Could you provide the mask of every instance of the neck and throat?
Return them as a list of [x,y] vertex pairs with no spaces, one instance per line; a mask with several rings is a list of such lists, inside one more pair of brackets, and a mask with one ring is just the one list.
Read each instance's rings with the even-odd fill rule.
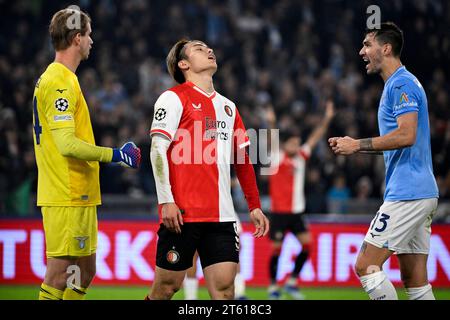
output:
[[74,73],[76,73],[76,71],[81,61],[81,58],[76,54],[75,54],[69,50],[64,50],[62,51],[57,51],[56,53],[54,62],[61,63]]
[[191,82],[196,86],[202,90],[209,94],[211,94],[215,91],[213,83],[212,74],[206,73],[194,73],[196,74],[191,73],[193,74],[188,74],[186,78],[186,81]]
[[402,64],[399,58],[393,58],[391,59],[387,59],[381,69],[380,75],[382,78],[384,82],[386,82],[392,74],[396,72],[401,66],[402,68]]

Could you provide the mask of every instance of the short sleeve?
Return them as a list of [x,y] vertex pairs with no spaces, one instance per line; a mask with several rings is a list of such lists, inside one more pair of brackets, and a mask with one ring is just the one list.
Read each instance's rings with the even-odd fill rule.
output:
[[150,135],[157,133],[162,134],[171,140],[173,139],[177,130],[182,116],[183,108],[180,100],[178,96],[175,92],[171,91],[165,91],[158,99],[155,104],[154,109],[154,115],[151,127]]
[[305,159],[303,160],[308,160],[310,158],[311,154],[311,147],[307,144],[303,144],[305,145],[302,145],[299,151],[299,155]]
[[421,87],[419,82],[415,82],[409,79],[399,79],[392,85],[391,98],[393,116],[396,118],[401,115],[406,113],[413,112],[419,112],[420,95]]
[[61,128],[75,127],[74,115],[77,107],[79,92],[71,79],[63,79],[61,76],[53,79],[47,84],[44,99],[44,110],[47,121],[51,130]]
[[234,109],[236,113],[233,131],[233,137],[235,146],[236,146],[240,149],[242,149],[250,145],[250,140],[247,134],[246,129],[237,108]]

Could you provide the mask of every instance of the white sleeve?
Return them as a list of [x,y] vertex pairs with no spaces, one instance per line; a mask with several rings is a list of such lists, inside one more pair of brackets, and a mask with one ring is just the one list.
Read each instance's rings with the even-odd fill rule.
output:
[[306,143],[302,145],[298,154],[306,160],[308,160],[310,158],[311,154],[312,151],[310,146]]
[[154,109],[154,116],[151,128],[150,135],[157,133],[163,134],[172,141],[178,128],[180,120],[182,115],[183,109],[182,104],[178,96],[175,92],[171,91],[165,91],[158,99],[155,104]]
[[174,203],[173,195],[171,190],[169,170],[167,155],[167,151],[171,143],[171,141],[164,136],[160,134],[154,134],[152,138],[150,154],[151,164],[155,181],[156,188],[157,192],[158,202],[159,204],[168,203]]

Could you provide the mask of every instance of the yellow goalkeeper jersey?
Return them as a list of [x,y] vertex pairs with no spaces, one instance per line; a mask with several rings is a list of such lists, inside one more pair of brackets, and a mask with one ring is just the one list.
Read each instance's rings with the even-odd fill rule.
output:
[[77,76],[63,64],[55,62],[49,65],[36,83],[33,100],[33,134],[35,153],[38,171],[37,206],[89,206],[101,204],[99,176],[99,163],[95,161],[85,161],[61,155],[56,146],[51,131],[60,128],[70,127],[75,128],[76,137],[88,143],[95,145],[94,137],[87,104],[81,91]]

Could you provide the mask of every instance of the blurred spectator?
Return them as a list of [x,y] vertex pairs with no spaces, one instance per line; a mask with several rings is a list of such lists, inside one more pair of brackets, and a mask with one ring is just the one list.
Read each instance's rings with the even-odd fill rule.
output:
[[369,177],[365,176],[362,176],[358,181],[356,185],[356,198],[357,200],[362,202],[370,198],[371,197],[372,187],[372,183]]
[[306,173],[305,192],[306,200],[306,208],[305,212],[314,214],[315,213],[327,213],[327,205],[326,184],[323,178],[319,169],[314,167],[308,169]]
[[338,174],[334,179],[332,187],[328,190],[327,197],[328,211],[332,213],[347,213],[348,209],[348,200],[350,199],[351,195],[350,189],[346,186],[346,177],[342,174]]

